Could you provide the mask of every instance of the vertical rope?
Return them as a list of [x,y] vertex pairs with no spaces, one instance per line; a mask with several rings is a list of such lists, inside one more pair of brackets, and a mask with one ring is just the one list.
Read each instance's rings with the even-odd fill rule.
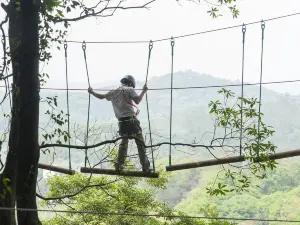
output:
[[[86,137],[85,142],[85,146],[88,146],[89,129],[90,110],[90,92],[89,94],[88,105],[88,109],[87,124]],[[88,82],[88,86],[90,87],[90,83],[88,69],[87,63],[86,50],[86,42],[84,41],[83,40],[82,47],[84,55],[84,57],[86,69],[87,78]],[[88,159],[87,154],[87,149],[85,149],[85,168],[87,163]]]
[[173,70],[174,54],[174,48],[175,42],[173,37],[171,37],[171,91],[170,108],[170,132],[169,143],[170,141],[169,150],[169,165],[171,166],[172,163],[171,160],[172,144],[171,146],[172,136],[172,116],[173,100]]
[[243,106],[244,90],[244,61],[245,45],[245,41],[246,27],[243,23],[242,29],[243,39],[242,44],[243,42],[242,53],[242,78],[241,95],[241,117],[240,134],[240,157],[242,154],[242,144],[243,126]]
[[72,169],[71,160],[71,156],[70,139],[70,118],[69,101],[69,92],[68,75],[68,59],[67,50],[68,44],[67,46],[67,41],[64,42],[65,58],[65,74],[66,78],[67,100],[67,111],[68,119],[67,123],[68,127],[68,132],[69,138],[68,136],[69,152],[69,169]]
[[262,84],[263,60],[264,41],[264,39],[265,23],[262,19],[261,24],[261,32],[262,30],[261,37],[261,59],[260,82],[259,100],[259,109],[258,128],[258,149],[257,156],[259,156],[260,140],[260,131],[261,113],[261,107],[262,89]]
[[[148,96],[146,91],[146,103],[147,107],[148,123],[150,139],[151,148],[152,160],[153,170],[155,173],[155,165],[153,149],[152,144],[153,146],[152,141],[152,136],[150,120],[149,106],[148,101]],[[153,46],[153,42],[151,40],[149,43],[149,48],[148,61],[147,65],[146,80],[145,84],[147,84],[148,79],[149,69],[151,54]]]
[[[147,84],[149,71],[149,67],[151,55],[152,50],[153,46],[153,41],[151,40],[150,39],[149,46],[148,61],[147,67],[146,78],[146,84]],[[147,95],[147,92],[146,93]]]

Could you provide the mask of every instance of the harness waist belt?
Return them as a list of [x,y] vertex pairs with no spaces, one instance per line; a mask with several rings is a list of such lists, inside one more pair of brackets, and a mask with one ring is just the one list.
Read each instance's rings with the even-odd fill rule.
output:
[[136,119],[136,116],[131,116],[129,117],[123,117],[118,119],[118,121],[123,122],[121,121],[126,121]]

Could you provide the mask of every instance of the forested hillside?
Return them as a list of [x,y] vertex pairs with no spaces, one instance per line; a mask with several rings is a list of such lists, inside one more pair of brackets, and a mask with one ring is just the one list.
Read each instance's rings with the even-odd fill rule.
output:
[[[212,197],[207,194],[205,189],[213,180],[219,167],[213,167],[173,172],[165,190],[158,193],[156,197],[172,206],[187,213],[198,214],[201,207],[209,203],[215,204],[223,216],[230,217],[271,218],[279,218],[300,219],[300,208],[295,204],[299,191],[299,184],[300,180],[297,172],[300,168],[296,158],[284,160],[284,164],[279,164],[279,169],[269,174],[266,180],[257,182],[260,186],[256,188],[252,188],[249,193],[239,194],[232,193],[224,197]],[[181,89],[173,91],[173,128],[172,138],[174,142],[192,143],[195,139],[201,143],[209,143],[210,139],[209,133],[213,128],[213,124],[208,113],[208,103],[219,98],[217,92],[220,87],[210,88]],[[262,111],[264,115],[263,119],[269,125],[273,126],[276,131],[273,137],[274,144],[278,146],[277,151],[282,151],[296,148],[300,146],[300,141],[298,137],[300,130],[300,121],[298,117],[300,110],[297,97],[277,93],[263,87],[262,92]],[[150,90],[148,94],[152,132],[155,143],[168,140],[169,136],[170,96],[170,89],[165,90]],[[102,131],[101,138],[92,141],[97,143],[115,135],[116,123],[111,106],[106,100],[102,101],[92,97],[91,106],[91,121],[97,121],[98,126],[96,133]],[[237,84],[233,82],[216,78],[208,75],[203,75],[190,71],[179,72],[174,75],[174,87],[216,86],[220,85]],[[87,113],[88,93],[84,92],[71,92],[70,99],[71,122],[83,125],[86,123]],[[183,147],[172,148],[173,164],[185,161],[204,160],[212,156],[204,149],[195,149]],[[160,77],[155,77],[148,82],[149,89],[170,88],[170,75],[165,75]],[[163,168],[168,164],[168,158],[169,146],[163,146],[156,150],[155,159],[156,166]],[[140,118],[145,134],[149,133],[147,125],[147,114],[145,100],[140,106],[141,111]],[[245,96],[259,98],[259,86],[244,86]],[[43,95],[58,95],[59,107],[65,107],[66,103],[65,92],[54,93],[43,91]],[[79,166],[83,164],[83,153],[74,154],[73,150],[71,160]],[[241,87],[227,87],[240,96]],[[67,150],[62,150],[65,154],[63,164],[67,165]],[[93,87],[107,90],[114,87]],[[248,224],[273,224],[271,223],[252,223]],[[144,84],[139,83],[138,88]],[[95,156],[90,156],[96,161]],[[43,159],[49,160],[49,156]],[[275,203],[269,207],[271,202]],[[55,158],[60,157],[56,154]]]
[[[300,182],[298,158],[280,161],[278,169],[268,174],[267,179],[256,182],[259,187],[251,187],[249,192],[240,194],[231,193],[223,197],[211,197],[206,192],[206,187],[213,182],[219,167],[212,167],[172,172],[166,190],[161,190],[155,195],[158,199],[168,204],[169,206],[189,214],[198,215],[201,207],[210,204],[215,205],[219,211],[221,216],[227,217],[270,218],[300,219],[300,207],[298,203],[300,199]],[[172,142],[209,144],[213,127],[213,123],[209,114],[208,103],[219,98],[217,92],[221,87],[207,88],[181,89],[173,91],[173,107]],[[276,151],[281,151],[295,149],[300,146],[300,121],[298,117],[300,111],[299,98],[287,95],[283,95],[269,89],[262,88],[262,108],[264,122],[272,126],[276,131],[272,139],[277,147]],[[90,135],[87,143],[93,144],[112,138],[116,135],[117,125],[110,102],[91,97],[90,126]],[[170,89],[164,90],[149,90],[148,94],[153,143],[169,140],[170,96]],[[88,95],[87,91],[70,91],[70,106],[71,140],[72,144],[84,145],[87,119]],[[238,84],[230,81],[219,79],[209,75],[203,75],[190,71],[174,73],[174,87],[215,86],[233,84]],[[66,113],[66,93],[61,91],[41,90],[42,101],[49,97],[57,96],[58,107],[50,108],[46,101],[42,103],[40,113],[41,141],[45,141],[42,135],[55,129],[49,123],[49,115],[44,113],[49,110],[53,113],[59,114],[63,109],[62,115]],[[204,148],[172,147],[172,155],[173,163],[192,161],[199,161],[212,158],[211,154]],[[69,166],[69,159],[68,150],[56,148],[41,154],[41,162],[67,167]],[[164,168],[168,164],[169,146],[165,145],[154,149],[155,163],[157,168]],[[170,74],[152,78],[148,83],[149,89],[170,88]],[[145,99],[140,105],[141,112],[139,117],[146,137],[147,144],[149,144],[149,134]],[[84,150],[71,150],[71,156],[72,168],[77,169],[84,164]],[[91,163],[95,165],[108,149],[116,146],[107,147],[89,150],[88,154]],[[245,96],[259,98],[259,86],[244,86]],[[42,179],[44,174],[40,173],[39,191],[43,194],[47,193],[46,178]],[[241,87],[229,87],[239,97]],[[276,223],[248,222],[243,224],[256,224],[263,225]],[[129,154],[135,154],[136,150],[134,146],[130,149]],[[107,90],[114,87],[93,87]],[[138,162],[137,157],[130,159],[134,162]],[[139,82],[138,88],[142,87],[143,83]]]
[[[254,187],[242,194],[231,193],[223,197],[212,197],[206,194],[205,187],[207,183],[212,182],[211,177],[217,173],[217,168],[199,170],[193,175],[198,177],[198,182],[195,188],[189,192],[188,196],[175,206],[176,209],[196,215],[200,213],[199,209],[205,205],[210,204],[217,206],[221,215],[225,217],[251,218],[264,219],[277,219],[300,220],[300,209],[299,205],[300,197],[300,178],[299,174],[300,164],[296,162],[292,163],[286,160],[284,161],[279,161],[280,163],[278,167],[275,171],[268,173],[266,180],[254,182],[260,187]],[[243,224],[255,224],[259,225],[270,224],[285,224],[287,223],[269,222],[244,222]]]
[[[212,88],[202,88],[173,90],[173,103],[172,142],[176,142],[191,143],[196,140],[202,144],[208,144],[210,140],[213,129],[213,123],[209,114],[209,110],[208,106],[209,102],[219,98],[217,91],[221,88],[216,87]],[[264,115],[263,119],[266,124],[273,126],[276,132],[273,137],[273,141],[278,147],[278,151],[300,147],[300,140],[297,138],[300,131],[300,121],[298,117],[300,110],[298,98],[292,96],[280,94],[262,87],[262,111]],[[154,142],[164,141],[169,139],[170,110],[170,89],[165,90],[148,90],[150,120]],[[104,140],[116,134],[117,125],[110,102],[103,100],[99,100],[92,96],[91,99],[90,124],[97,124],[97,132],[102,134],[101,139],[98,136],[96,141]],[[237,84],[233,82],[216,78],[208,75],[203,75],[190,71],[180,72],[174,74],[174,87],[216,86],[220,85]],[[87,122],[88,93],[85,91],[70,91],[70,114],[71,130],[76,130],[74,124],[85,126]],[[66,93],[61,91],[55,92],[53,91],[43,90],[41,94],[43,98],[47,96],[49,97],[58,96],[58,107],[56,111],[58,112],[62,109],[66,113]],[[170,75],[159,76],[149,80],[148,85],[150,89],[170,88]],[[141,112],[139,116],[147,140],[149,140],[149,134],[147,116],[146,102],[145,99],[140,105]],[[40,112],[40,121],[41,127],[45,127],[49,120],[49,116],[44,114],[50,108],[46,102],[42,104]],[[244,89],[245,96],[259,98],[259,86],[245,86]],[[163,145],[159,150],[159,158],[167,156],[169,147]],[[241,92],[241,87],[228,87],[239,97]],[[199,149],[202,159],[211,156],[203,149]],[[183,153],[174,149],[174,156],[181,156]],[[114,87],[93,87],[108,90]],[[143,83],[138,83],[138,88],[142,87]],[[98,91],[104,93],[107,91]],[[104,137],[104,134],[109,136]]]

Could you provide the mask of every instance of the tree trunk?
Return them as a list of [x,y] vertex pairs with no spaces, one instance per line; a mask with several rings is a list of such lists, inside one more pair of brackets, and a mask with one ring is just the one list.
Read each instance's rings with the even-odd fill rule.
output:
[[[5,207],[14,208],[16,199],[16,190],[17,168],[17,157],[19,130],[19,100],[17,92],[19,85],[19,75],[18,52],[20,36],[21,31],[20,16],[16,9],[15,0],[12,0],[6,8],[3,4],[2,6],[6,11],[9,17],[9,31],[8,29],[11,60],[12,64],[13,80],[12,102],[11,119],[11,123],[9,137],[8,148],[9,148],[7,156],[3,173],[1,175],[2,178],[6,178],[10,179],[9,185],[12,189],[12,193],[8,194],[4,200],[5,201],[0,201],[0,206]],[[16,225],[15,215],[15,211],[0,211],[0,218],[1,224]]]
[[[17,207],[22,208],[37,209],[36,196],[36,186],[38,170],[39,153],[38,136],[39,112],[39,45],[38,24],[39,20],[38,13],[38,0],[21,0],[21,12],[22,34],[20,57],[20,109],[19,116],[20,120],[19,139],[18,159],[18,166],[17,189]],[[38,212],[18,211],[18,225],[34,225],[41,224],[38,217]]]
[[[11,122],[9,138],[9,150],[7,156],[4,170],[2,174],[2,178],[10,178],[10,182],[7,184],[12,188],[12,192],[8,194],[5,198],[3,202],[0,202],[0,206],[5,207],[14,208],[16,199],[16,190],[17,168],[17,162],[18,140],[19,123],[18,110],[18,105],[19,103],[17,95],[13,92],[12,103]],[[0,219],[1,223],[5,224],[14,225],[16,224],[15,217],[15,211],[0,211]]]

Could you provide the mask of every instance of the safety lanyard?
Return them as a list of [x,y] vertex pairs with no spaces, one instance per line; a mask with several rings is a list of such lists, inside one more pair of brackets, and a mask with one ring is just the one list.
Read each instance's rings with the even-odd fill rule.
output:
[[133,103],[128,101],[126,98],[124,89],[122,87],[122,92],[125,100],[128,104],[136,108],[137,111],[135,113],[136,116],[138,116],[140,112],[139,108]]

